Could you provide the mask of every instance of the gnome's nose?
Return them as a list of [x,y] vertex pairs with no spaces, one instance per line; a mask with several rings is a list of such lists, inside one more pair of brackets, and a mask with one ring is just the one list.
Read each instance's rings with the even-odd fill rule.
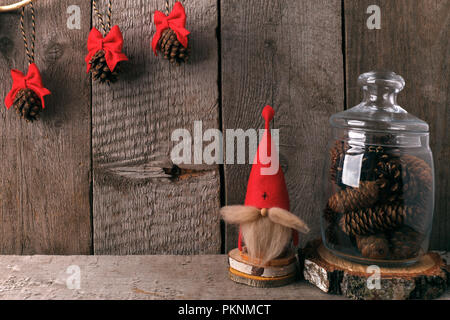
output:
[[261,211],[261,216],[266,217],[268,213],[268,209],[266,208],[262,208]]

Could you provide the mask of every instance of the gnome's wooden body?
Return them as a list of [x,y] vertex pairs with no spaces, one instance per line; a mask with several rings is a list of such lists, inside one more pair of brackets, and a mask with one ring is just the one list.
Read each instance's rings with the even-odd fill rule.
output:
[[280,286],[293,281],[296,277],[296,260],[292,244],[296,247],[298,240],[298,231],[305,233],[310,231],[304,222],[289,211],[289,198],[283,172],[279,164],[279,159],[275,144],[272,140],[269,125],[274,116],[274,110],[268,105],[263,110],[262,115],[265,120],[265,131],[254,160],[248,183],[245,205],[226,206],[221,209],[221,215],[226,222],[239,225],[239,233],[238,248],[229,252],[229,273],[232,280],[254,286],[265,287]]

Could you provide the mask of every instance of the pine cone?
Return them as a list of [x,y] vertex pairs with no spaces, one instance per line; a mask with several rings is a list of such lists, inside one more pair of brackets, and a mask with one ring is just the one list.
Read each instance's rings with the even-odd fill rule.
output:
[[374,170],[376,175],[376,180],[380,190],[380,198],[385,201],[390,202],[400,199],[402,199],[403,191],[403,183],[402,166],[399,158],[396,156],[389,155],[385,153],[378,158],[378,162]]
[[187,62],[189,58],[190,49],[183,46],[179,41],[175,33],[172,29],[168,28],[163,31],[160,39],[158,43],[159,50],[164,54],[164,58],[169,60],[170,62],[175,64],[180,65],[180,63]]
[[387,145],[395,145],[396,135],[389,133],[387,133],[381,136],[375,136],[373,137],[374,141],[374,143],[378,144]]
[[408,199],[412,199],[421,200],[427,198],[431,192],[433,185],[433,179],[431,167],[423,160],[417,157],[410,155],[405,155],[401,157],[402,170],[403,188],[405,195]]
[[33,121],[39,119],[39,114],[42,110],[42,104],[41,100],[37,94],[33,90],[26,88],[18,91],[15,97],[14,103],[13,104],[16,111],[19,115],[27,121]]
[[105,53],[103,50],[99,50],[91,59],[89,62],[91,65],[91,71],[93,78],[101,83],[108,83],[106,84],[115,83],[118,79],[118,75],[120,71],[120,67],[118,63],[113,71],[110,70],[106,62]]
[[339,223],[342,230],[349,235],[368,235],[391,230],[403,224],[406,216],[411,215],[412,208],[397,204],[385,204],[387,205],[378,206],[371,208],[362,209],[344,214]]
[[409,227],[420,233],[425,234],[428,232],[431,227],[432,221],[432,215],[428,213],[432,208],[431,204],[421,201],[417,201],[411,208],[411,214],[407,216],[404,222],[405,226]]
[[372,181],[376,180],[376,176],[374,172],[374,169],[379,161],[380,157],[384,154],[385,151],[383,147],[379,146],[368,146],[363,157],[363,159],[361,171],[361,180],[368,181]]
[[330,223],[335,223],[337,218],[338,213],[334,212],[327,204],[324,210],[323,211],[323,216],[326,221]]
[[378,198],[378,185],[374,182],[361,182],[359,188],[350,188],[342,190],[330,197],[327,206],[333,211],[338,213],[342,213],[354,211],[361,208],[365,208],[370,207],[377,202]]
[[357,246],[363,256],[368,258],[377,259],[382,259],[386,257],[389,253],[389,244],[387,239],[384,234],[375,234],[377,235],[363,236],[356,236],[356,240]]
[[411,228],[405,226],[393,232],[390,239],[390,244],[391,258],[396,259],[407,259],[416,257],[419,253],[421,249],[421,245],[423,240],[423,236]]
[[341,179],[343,166],[343,162],[345,155],[346,150],[348,149],[348,145],[345,143],[341,141],[336,141],[334,146],[330,149],[330,154],[331,164],[329,173],[331,181],[337,184]]

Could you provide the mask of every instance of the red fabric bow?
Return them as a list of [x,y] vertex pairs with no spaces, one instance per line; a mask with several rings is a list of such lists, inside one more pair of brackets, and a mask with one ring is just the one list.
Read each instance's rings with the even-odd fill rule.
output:
[[30,64],[26,77],[21,71],[15,69],[11,70],[11,76],[13,80],[12,88],[7,95],[5,99],[5,103],[7,110],[13,105],[15,98],[16,94],[22,89],[28,88],[34,91],[41,100],[43,110],[45,107],[44,96],[51,94],[51,93],[48,89],[44,88],[41,77],[40,73],[35,63]]
[[88,73],[91,67],[90,60],[98,51],[102,50],[105,52],[105,56],[106,62],[110,70],[113,72],[118,62],[123,61],[127,61],[128,59],[124,53],[122,53],[123,43],[123,37],[119,27],[116,25],[111,28],[111,29],[104,39],[102,35],[96,28],[92,28],[89,35],[88,40],[87,47],[89,52],[85,59],[87,66],[87,71]]
[[180,2],[176,2],[170,14],[167,16],[163,13],[157,10],[155,11],[154,16],[154,22],[156,26],[156,32],[152,40],[152,47],[156,56],[157,54],[157,45],[162,33],[165,29],[169,28],[173,30],[177,36],[177,38],[186,49],[188,45],[188,40],[187,36],[191,33],[185,29],[186,17],[185,10]]

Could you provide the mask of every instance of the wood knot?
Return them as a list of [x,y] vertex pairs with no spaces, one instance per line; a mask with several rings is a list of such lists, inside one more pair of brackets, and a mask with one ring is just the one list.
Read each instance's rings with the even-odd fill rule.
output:
[[168,178],[172,181],[179,181],[196,177],[199,177],[213,171],[213,169],[205,168],[204,169],[200,168],[181,168],[176,165],[171,166],[173,167],[167,168],[161,168],[164,170],[165,174],[171,176]]
[[170,168],[163,168],[163,169],[166,174],[170,175],[173,180],[181,175],[181,168],[176,165],[174,165]]
[[277,47],[276,43],[275,41],[271,39],[268,39],[264,41],[264,46],[267,50],[276,51]]
[[45,49],[45,54],[44,58],[47,63],[49,63],[53,64],[63,56],[64,50],[63,46],[59,43],[53,40],[51,40],[46,44]]

